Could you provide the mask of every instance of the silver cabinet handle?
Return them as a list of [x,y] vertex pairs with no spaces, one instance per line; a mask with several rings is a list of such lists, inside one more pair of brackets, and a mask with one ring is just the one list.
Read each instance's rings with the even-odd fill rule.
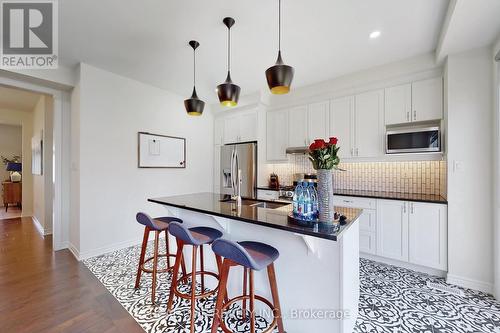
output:
[[413,112],[414,120],[417,120],[417,112],[415,109]]
[[356,156],[359,156],[359,149],[357,148],[355,149],[356,153]]
[[411,203],[411,214],[414,214],[414,205],[415,204]]
[[351,148],[351,156],[354,156],[354,148]]
[[354,201],[347,200],[343,200],[344,203],[351,203]]
[[407,111],[406,116],[407,122],[411,121],[410,120],[410,113],[411,112]]
[[404,203],[403,208],[403,213],[406,214],[407,210],[406,203]]

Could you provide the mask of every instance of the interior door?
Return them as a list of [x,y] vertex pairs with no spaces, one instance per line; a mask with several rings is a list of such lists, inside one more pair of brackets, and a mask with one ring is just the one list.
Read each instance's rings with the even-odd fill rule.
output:
[[338,146],[340,146],[339,155],[340,158],[348,158],[352,157],[352,143],[351,139],[353,134],[351,130],[352,129],[351,122],[354,100],[352,96],[332,100],[330,104],[330,132],[329,137],[333,136],[338,138]]
[[355,96],[355,146],[354,153],[356,157],[375,157],[383,155],[383,139],[384,135],[383,130],[383,106],[384,102],[383,98],[384,94],[384,90],[377,90],[361,94]]
[[404,201],[388,200],[377,200],[377,255],[388,258],[408,262],[408,203]]

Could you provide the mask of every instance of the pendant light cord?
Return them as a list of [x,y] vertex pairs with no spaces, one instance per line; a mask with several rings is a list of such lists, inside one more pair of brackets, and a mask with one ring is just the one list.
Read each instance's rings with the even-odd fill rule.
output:
[[195,88],[196,82],[196,52],[194,48],[193,50],[193,69],[194,67],[193,74],[193,84]]
[[281,0],[277,1],[279,2],[279,51],[281,51]]
[[227,68],[228,66],[228,72],[230,72],[230,54],[231,46],[231,42],[230,27],[228,27],[228,57],[227,62],[228,60]]

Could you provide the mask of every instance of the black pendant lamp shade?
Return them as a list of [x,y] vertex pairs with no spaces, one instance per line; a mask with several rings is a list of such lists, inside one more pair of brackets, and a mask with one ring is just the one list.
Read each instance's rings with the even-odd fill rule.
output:
[[205,106],[205,102],[199,99],[197,95],[195,86],[196,80],[196,63],[195,56],[196,48],[200,45],[199,42],[193,40],[188,43],[193,49],[193,90],[192,94],[190,98],[185,100],[184,103],[187,114],[193,116],[198,116],[202,115]]
[[267,69],[265,73],[269,89],[270,89],[272,94],[284,94],[289,93],[294,74],[294,70],[293,67],[284,64],[281,55],[281,0],[277,0],[279,1],[279,45],[278,56],[275,65]]
[[230,72],[230,28],[234,25],[235,21],[232,17],[227,17],[223,19],[223,23],[227,26],[228,30],[228,66],[227,76],[225,82],[217,86],[217,92],[220,103],[225,106],[236,106],[238,102],[241,89],[240,87],[232,82]]

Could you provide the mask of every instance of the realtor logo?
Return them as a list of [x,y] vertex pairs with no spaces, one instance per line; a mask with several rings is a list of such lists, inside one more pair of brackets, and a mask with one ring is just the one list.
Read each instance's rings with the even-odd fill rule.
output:
[[57,0],[39,0],[23,1],[1,0],[1,12],[0,16],[2,20],[1,27],[1,52],[0,67],[10,69],[50,69],[57,68],[58,63],[57,50],[58,52],[57,19]]

